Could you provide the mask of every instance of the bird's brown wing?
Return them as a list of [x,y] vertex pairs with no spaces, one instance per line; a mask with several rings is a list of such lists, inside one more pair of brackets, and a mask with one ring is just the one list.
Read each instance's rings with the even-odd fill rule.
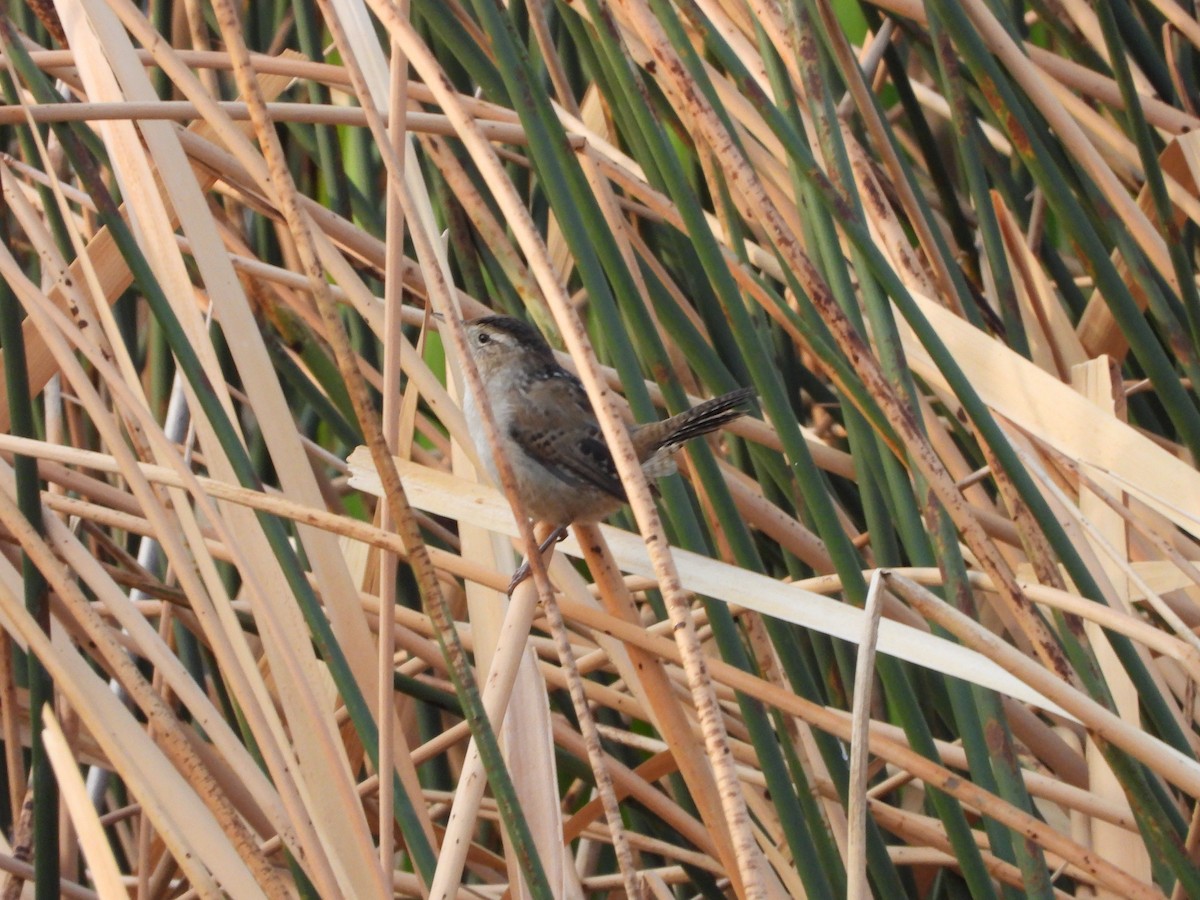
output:
[[540,464],[553,476],[569,485],[594,487],[622,501],[627,498],[617,473],[614,461],[596,421],[582,385],[575,376],[561,369],[534,381],[522,401],[520,423],[510,426],[510,435],[526,454]]

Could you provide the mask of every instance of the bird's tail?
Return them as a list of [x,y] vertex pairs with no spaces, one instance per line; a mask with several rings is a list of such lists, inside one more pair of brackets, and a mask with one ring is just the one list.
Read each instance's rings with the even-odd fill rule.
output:
[[743,388],[703,402],[688,410],[653,425],[658,432],[656,450],[671,453],[687,441],[713,431],[745,414],[750,401],[757,395],[753,388]]

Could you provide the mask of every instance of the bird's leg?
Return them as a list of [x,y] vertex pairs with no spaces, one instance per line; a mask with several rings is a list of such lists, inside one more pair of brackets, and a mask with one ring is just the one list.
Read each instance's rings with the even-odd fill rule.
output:
[[[555,544],[564,540],[567,536],[568,526],[560,525],[552,530],[543,541],[539,544],[538,551],[539,556],[544,556],[547,550]],[[506,591],[507,595],[511,596],[517,586],[531,575],[531,564],[527,557],[514,573]]]

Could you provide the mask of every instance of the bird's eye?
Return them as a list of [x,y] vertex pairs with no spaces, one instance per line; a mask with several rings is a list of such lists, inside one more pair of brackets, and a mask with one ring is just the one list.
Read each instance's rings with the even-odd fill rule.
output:
[[489,343],[491,340],[491,336],[486,332],[480,332],[477,337],[477,343],[481,345]]

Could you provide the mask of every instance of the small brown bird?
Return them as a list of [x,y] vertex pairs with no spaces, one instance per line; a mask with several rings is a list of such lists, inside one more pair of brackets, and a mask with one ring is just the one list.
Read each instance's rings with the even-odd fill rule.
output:
[[[532,518],[560,526],[554,537],[560,537],[572,522],[598,522],[628,502],[612,457],[580,380],[557,362],[550,346],[534,327],[516,318],[488,315],[465,323],[470,349],[480,373],[523,504]],[[714,398],[664,420],[631,426],[630,435],[647,477],[656,478],[675,472],[674,454],[686,441],[717,429],[744,414],[755,391],[745,388]],[[484,435],[477,399],[467,394],[463,408],[473,440],[493,479],[498,480],[492,453]]]

